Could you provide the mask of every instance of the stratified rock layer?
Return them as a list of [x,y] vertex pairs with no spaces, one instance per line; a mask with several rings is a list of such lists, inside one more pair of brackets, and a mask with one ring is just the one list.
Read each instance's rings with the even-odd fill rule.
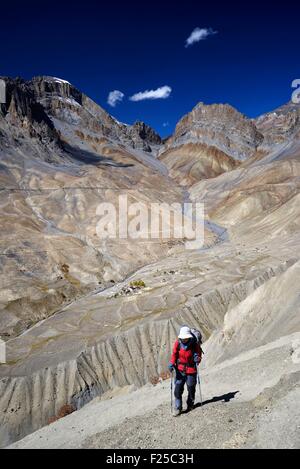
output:
[[215,177],[222,173],[233,169],[238,166],[239,162],[246,160],[254,154],[263,140],[263,135],[259,132],[254,123],[229,105],[206,105],[199,103],[192,111],[181,119],[177,125],[173,136],[167,140],[164,148],[160,150],[160,159],[165,163],[174,179],[182,185],[190,185],[200,180]]

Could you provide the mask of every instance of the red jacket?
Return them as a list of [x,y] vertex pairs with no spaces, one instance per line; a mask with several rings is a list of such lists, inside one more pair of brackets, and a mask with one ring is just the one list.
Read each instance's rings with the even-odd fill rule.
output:
[[182,346],[181,342],[177,339],[175,343],[174,343],[172,355],[170,362],[173,365],[179,370],[187,374],[196,374],[197,370],[195,362],[195,357],[199,364],[202,357],[202,352],[201,348],[197,342],[192,342],[192,344],[185,350]]

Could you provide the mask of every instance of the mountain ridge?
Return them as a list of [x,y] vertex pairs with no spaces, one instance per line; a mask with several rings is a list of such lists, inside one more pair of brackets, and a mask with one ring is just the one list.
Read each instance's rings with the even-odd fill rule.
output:
[[[46,425],[68,404],[78,410],[90,400],[115,392],[118,387],[158,382],[165,376],[168,358],[180,325],[187,323],[202,330],[207,351],[203,365],[209,374],[215,366],[222,367],[230,357],[233,373],[245,349],[245,341],[252,360],[241,360],[247,369],[242,377],[243,392],[249,393],[252,384],[247,383],[247,371],[258,365],[258,373],[264,372],[256,358],[260,347],[272,348],[271,340],[278,341],[278,379],[282,379],[289,359],[289,372],[296,371],[298,347],[294,334],[299,333],[299,297],[297,290],[299,271],[299,239],[300,151],[298,109],[288,104],[275,113],[262,116],[256,124],[228,105],[199,105],[179,122],[177,132],[165,142],[145,124],[138,122],[132,127],[120,123],[89,98],[63,79],[38,77],[29,81],[8,82],[8,103],[0,109],[0,186],[1,208],[0,259],[2,288],[0,292],[0,329],[7,346],[8,362],[0,365],[0,408],[4,416],[0,428],[0,445],[5,446]],[[117,206],[119,194],[127,195],[129,202],[141,201],[148,207],[153,203],[205,203],[205,242],[202,249],[187,251],[183,240],[170,239],[142,240],[128,239],[102,240],[97,237],[97,207],[104,202]],[[269,374],[262,389],[254,386],[252,396],[257,396],[274,378]],[[290,334],[285,343],[279,332],[283,319],[285,323],[284,334]],[[295,383],[292,377],[286,384],[287,396]],[[124,370],[123,360],[130,362],[130,369]],[[132,441],[136,441],[136,431],[131,429]],[[278,327],[270,327],[269,315]],[[266,361],[268,369],[272,369],[270,357]],[[289,415],[287,411],[282,418],[286,424]],[[90,443],[98,446],[98,435]],[[218,382],[218,389],[224,389],[225,383]],[[281,359],[282,340],[286,345]],[[288,359],[288,347],[294,348]],[[230,373],[223,376],[230,382]]]

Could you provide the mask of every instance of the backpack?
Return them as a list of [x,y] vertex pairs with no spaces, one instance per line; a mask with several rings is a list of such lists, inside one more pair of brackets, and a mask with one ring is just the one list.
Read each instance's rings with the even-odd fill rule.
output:
[[197,343],[198,343],[200,347],[201,349],[202,341],[202,335],[200,331],[196,329],[192,328],[190,330]]

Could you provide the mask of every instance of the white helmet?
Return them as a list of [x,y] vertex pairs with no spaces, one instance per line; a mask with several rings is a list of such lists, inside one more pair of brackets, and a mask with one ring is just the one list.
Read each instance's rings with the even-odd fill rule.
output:
[[180,332],[178,336],[179,339],[188,339],[193,337],[191,333],[191,331],[189,327],[185,326],[180,329]]

